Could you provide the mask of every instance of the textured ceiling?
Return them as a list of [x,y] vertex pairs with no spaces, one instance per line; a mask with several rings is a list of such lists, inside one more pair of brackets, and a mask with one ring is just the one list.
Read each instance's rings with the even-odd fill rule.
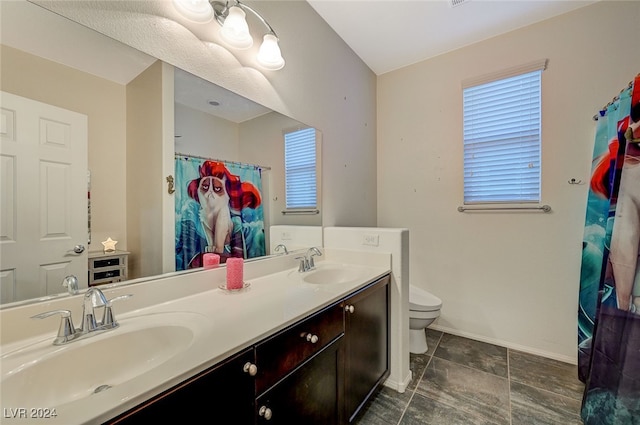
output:
[[[127,84],[154,62],[155,58],[128,46],[25,0],[0,0],[0,39],[2,43],[9,46],[123,85]],[[238,123],[248,120],[269,112],[269,109],[209,82],[177,69],[175,81],[175,101],[195,109]],[[208,103],[215,100],[221,105],[214,107]]]

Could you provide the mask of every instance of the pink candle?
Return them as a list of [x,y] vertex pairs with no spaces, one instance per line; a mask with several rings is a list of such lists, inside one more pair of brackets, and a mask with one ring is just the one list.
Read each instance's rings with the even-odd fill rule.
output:
[[239,289],[243,288],[243,258],[233,257],[229,257],[226,262],[226,273],[227,289]]
[[217,267],[220,263],[220,257],[218,254],[210,253],[205,253],[203,256],[203,264],[205,269]]

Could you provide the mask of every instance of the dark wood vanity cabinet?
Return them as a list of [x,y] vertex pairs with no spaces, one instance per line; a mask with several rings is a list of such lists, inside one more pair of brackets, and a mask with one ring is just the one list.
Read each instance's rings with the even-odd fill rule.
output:
[[289,424],[314,425],[337,425],[351,423],[371,395],[389,374],[389,275],[281,331],[108,422],[114,424],[163,423],[187,423],[231,425]]
[[341,303],[336,303],[257,344],[255,349],[256,353],[256,364],[260,367],[256,376],[256,393],[260,395],[289,373],[344,333],[344,318],[343,309]]
[[255,396],[253,371],[254,359],[254,351],[252,347],[195,376],[133,409],[108,422],[108,424],[129,425],[150,423],[155,424],[220,424],[249,425],[254,423],[254,404]]
[[342,405],[343,381],[342,377],[343,357],[344,316],[342,303],[338,302],[282,331],[256,345],[256,363],[259,369],[256,379],[256,395],[257,423],[280,424],[341,424],[343,415]]
[[288,425],[293,424],[322,425],[343,424],[344,411],[342,407],[343,393],[343,379],[342,375],[343,367],[343,335],[328,345],[256,399],[257,424],[267,424]]
[[387,276],[373,286],[368,287],[350,297],[344,301],[345,320],[345,406],[347,421],[352,422],[375,389],[389,376],[389,316],[390,278]]

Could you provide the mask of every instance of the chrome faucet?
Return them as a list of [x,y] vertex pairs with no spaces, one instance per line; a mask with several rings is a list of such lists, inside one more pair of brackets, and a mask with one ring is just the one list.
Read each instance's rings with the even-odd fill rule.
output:
[[76,276],[74,275],[69,275],[63,279],[62,286],[65,287],[70,295],[74,295],[78,294],[79,290],[78,289],[78,280]]
[[283,244],[279,244],[274,248],[274,252],[279,252],[280,249],[282,249],[284,250],[284,254],[287,255],[289,253],[287,247]]
[[[111,304],[115,301],[127,298],[133,296],[130,294],[119,296],[108,300],[100,289],[93,287],[88,289],[83,298],[83,309],[82,324],[80,328],[75,328],[72,321],[71,312],[68,310],[55,310],[42,313],[32,316],[32,318],[43,319],[56,314],[61,314],[61,321],[57,335],[53,342],[54,345],[63,345],[73,341],[89,337],[104,331],[117,328],[119,325],[114,317]],[[102,316],[100,321],[96,320],[96,309],[102,308]]]
[[322,252],[316,247],[313,247],[309,248],[306,254],[306,256],[308,264],[308,268],[309,270],[314,268],[315,266],[313,257],[316,256],[322,256]]
[[301,272],[306,272],[315,268],[314,260],[313,257],[322,255],[321,251],[317,247],[312,247],[307,250],[305,256],[296,257],[294,258],[300,260],[298,271]]
[[101,307],[105,309],[108,302],[102,291],[95,287],[93,287],[88,289],[83,298],[83,311],[82,315],[83,321],[80,330],[83,333],[94,332],[98,327],[98,323],[102,324],[104,320],[104,310],[103,313],[102,319],[99,323],[95,317],[95,309]]

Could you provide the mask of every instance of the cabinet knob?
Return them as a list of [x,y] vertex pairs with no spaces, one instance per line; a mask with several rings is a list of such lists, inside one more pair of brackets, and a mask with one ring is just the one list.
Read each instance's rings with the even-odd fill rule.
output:
[[247,373],[251,376],[255,376],[257,373],[257,367],[256,365],[249,362],[246,362],[243,367],[243,371]]
[[354,306],[352,305],[346,305],[345,307],[345,311],[350,313],[354,313]]
[[317,343],[319,339],[320,338],[316,335],[309,333],[304,333],[303,332],[302,337],[306,339],[306,341],[310,342],[313,344]]
[[271,409],[270,409],[265,406],[261,406],[258,413],[259,415],[260,416],[265,418],[265,420],[270,420],[272,417],[272,413]]

